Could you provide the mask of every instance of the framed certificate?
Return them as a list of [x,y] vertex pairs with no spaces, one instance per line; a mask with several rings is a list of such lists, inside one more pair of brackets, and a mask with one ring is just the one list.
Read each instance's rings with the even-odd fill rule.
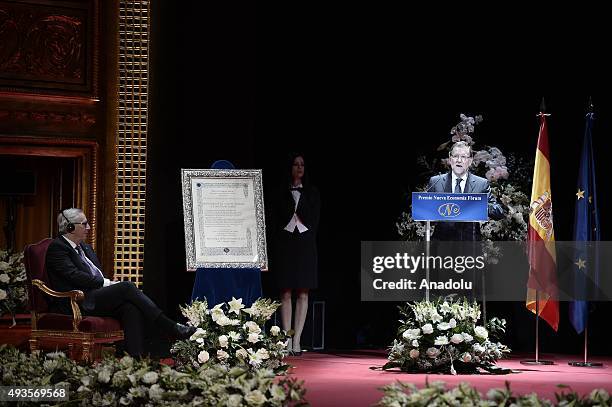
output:
[[182,169],[182,185],[187,268],[191,269],[200,267],[215,268],[267,268],[267,255],[262,180],[262,170],[216,169]]

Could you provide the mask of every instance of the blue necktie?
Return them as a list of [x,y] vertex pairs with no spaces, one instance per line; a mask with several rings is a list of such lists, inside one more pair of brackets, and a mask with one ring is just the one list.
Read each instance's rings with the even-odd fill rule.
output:
[[98,275],[99,271],[95,265],[86,257],[83,251],[79,245],[77,245],[76,249],[84,263],[86,264],[90,271],[94,276]]
[[457,178],[456,181],[456,185],[454,191],[454,193],[462,193],[461,186],[460,184],[462,180],[461,178]]

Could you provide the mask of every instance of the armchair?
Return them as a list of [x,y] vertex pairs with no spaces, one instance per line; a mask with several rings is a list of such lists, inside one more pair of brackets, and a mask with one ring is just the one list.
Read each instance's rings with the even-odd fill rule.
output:
[[[123,340],[123,333],[119,321],[113,318],[105,317],[83,316],[78,305],[84,298],[83,292],[79,290],[64,292],[55,291],[48,287],[49,281],[45,265],[45,258],[48,247],[53,239],[47,238],[37,243],[26,246],[24,253],[24,263],[26,271],[29,300],[31,312],[31,337],[29,341],[31,351],[35,351],[43,344],[51,343],[51,344],[67,346],[71,358],[88,362],[101,358],[101,344]],[[64,297],[69,298],[72,310],[72,315],[49,312],[48,305],[45,295],[58,298]]]

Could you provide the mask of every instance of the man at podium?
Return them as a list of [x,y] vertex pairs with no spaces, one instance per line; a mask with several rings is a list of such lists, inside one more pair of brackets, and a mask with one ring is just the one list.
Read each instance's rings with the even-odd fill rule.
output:
[[[495,197],[490,193],[490,188],[488,180],[468,172],[473,160],[471,146],[462,140],[453,145],[449,155],[451,169],[449,173],[431,177],[427,188],[427,192],[464,193],[488,193],[488,217],[497,220],[503,218],[503,209],[496,201]],[[481,240],[480,224],[473,222],[437,222],[432,239],[442,241],[474,241]]]

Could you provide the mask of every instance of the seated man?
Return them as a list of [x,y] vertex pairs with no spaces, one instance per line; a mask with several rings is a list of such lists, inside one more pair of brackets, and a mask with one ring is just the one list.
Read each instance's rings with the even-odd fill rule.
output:
[[[125,349],[131,356],[142,356],[144,351],[144,343],[145,321],[153,323],[163,331],[179,339],[186,339],[194,333],[196,328],[177,323],[168,318],[154,303],[131,282],[111,281],[103,276],[99,260],[91,247],[85,243],[90,227],[82,209],[70,208],[59,213],[58,220],[59,235],[49,246],[46,256],[46,266],[51,288],[58,291],[82,290],[86,296],[80,305],[83,315],[114,317],[120,321],[124,331]],[[68,298],[54,298],[49,308],[54,312],[72,314]]]

